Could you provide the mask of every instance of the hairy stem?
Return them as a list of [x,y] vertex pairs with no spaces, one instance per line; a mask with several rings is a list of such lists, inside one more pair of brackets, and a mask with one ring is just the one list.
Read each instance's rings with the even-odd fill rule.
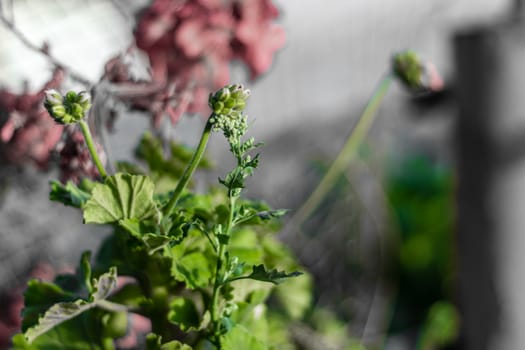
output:
[[186,187],[190,180],[192,176],[194,171],[200,162],[206,148],[211,132],[212,127],[212,123],[208,120],[202,134],[198,145],[196,149],[190,162],[186,168],[181,178],[178,183],[170,200],[166,205],[163,211],[163,215],[168,215],[172,212],[176,205],[183,191]]
[[100,175],[105,179],[107,175],[106,171],[99,157],[94,144],[92,136],[87,123],[82,119],[79,123],[87,146],[90,153]]
[[[219,300],[219,295],[220,289],[223,284],[223,269],[225,261],[225,252],[226,244],[219,242],[219,250],[217,260],[213,290],[211,309],[211,316],[216,344],[219,350],[221,347],[219,339],[218,340],[220,327]],[[237,197],[233,196],[229,196],[229,215],[224,234],[229,237],[233,224],[235,205]]]
[[323,199],[331,189],[338,177],[348,165],[355,155],[358,148],[368,132],[375,118],[377,110],[386,94],[390,85],[393,80],[392,74],[387,74],[381,81],[366,106],[356,125],[349,136],[346,142],[333,162],[317,186],[297,212],[291,222],[295,224],[299,225],[305,221],[319,205]]

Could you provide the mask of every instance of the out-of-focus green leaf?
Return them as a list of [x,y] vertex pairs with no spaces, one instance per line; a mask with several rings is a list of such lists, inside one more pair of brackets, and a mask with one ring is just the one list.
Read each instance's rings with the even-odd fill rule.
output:
[[[143,135],[135,152],[136,157],[146,163],[150,174],[158,189],[168,190],[176,185],[176,181],[181,177],[187,165],[190,161],[193,155],[193,149],[177,143],[171,140],[166,150],[161,139],[154,136],[148,132]],[[210,168],[210,163],[204,156],[198,166],[198,168]]]
[[252,272],[247,278],[266,282],[270,282],[274,284],[279,284],[285,279],[299,276],[304,273],[296,271],[289,273],[283,271],[279,271],[276,269],[268,270],[262,265],[256,265],[252,267]]
[[265,344],[258,339],[252,334],[244,327],[241,325],[235,324],[232,329],[223,336],[221,340],[223,350],[238,350],[242,349],[259,350],[267,350],[268,348]]
[[310,308],[312,303],[313,295],[313,284],[312,277],[307,273],[298,278],[293,278],[279,285],[275,289],[274,294],[280,305],[291,319],[297,320],[301,319]]
[[49,199],[52,201],[60,202],[67,206],[79,208],[83,207],[84,205],[91,196],[90,192],[86,190],[81,188],[73,183],[68,181],[65,185],[58,181],[54,180],[50,182],[51,190],[49,194]]
[[196,307],[194,303],[191,299],[183,297],[177,297],[171,302],[170,307],[170,312],[168,313],[168,317],[169,321],[177,325],[184,331],[195,330],[199,328],[200,323],[200,319],[199,314]]
[[429,350],[439,348],[450,344],[457,339],[459,335],[460,325],[460,316],[455,306],[449,302],[445,301],[438,301],[431,306],[428,312],[426,321],[420,338],[421,350]]
[[[98,306],[99,302],[107,298],[111,292],[115,289],[117,280],[116,269],[112,269],[107,273],[101,275],[94,285],[93,292],[90,296],[90,301],[79,299],[73,301],[59,302],[50,307],[38,320],[35,324],[25,330],[24,334],[29,344],[33,342],[36,338],[62,323],[74,318],[86,311],[94,307]],[[32,301],[26,299],[26,304]]]
[[172,274],[177,280],[185,282],[188,288],[193,289],[200,288],[204,288],[209,285],[212,274],[211,261],[202,252],[196,251],[180,257],[182,258],[173,260]]
[[269,328],[267,318],[267,306],[263,303],[251,303],[251,299],[250,302],[241,302],[237,303],[237,309],[232,313],[231,318],[234,324],[240,324],[256,338],[265,343],[271,340],[272,336],[269,332]]

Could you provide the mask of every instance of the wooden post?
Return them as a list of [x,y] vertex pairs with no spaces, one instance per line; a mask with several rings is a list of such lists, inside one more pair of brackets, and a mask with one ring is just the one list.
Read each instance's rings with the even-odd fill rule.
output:
[[[525,161],[524,153],[525,145],[525,30],[520,20],[499,25],[474,28],[457,34],[454,39],[459,115],[456,128],[458,185],[457,197],[458,213],[457,230],[458,284],[458,300],[463,319],[462,340],[461,349],[470,350],[522,349],[525,345]],[[521,10],[521,0],[515,3]]]

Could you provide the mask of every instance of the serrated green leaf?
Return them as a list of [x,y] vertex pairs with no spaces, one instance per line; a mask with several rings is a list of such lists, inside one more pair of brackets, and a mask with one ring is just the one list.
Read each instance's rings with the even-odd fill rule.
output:
[[41,281],[37,279],[29,280],[24,295],[24,308],[22,311],[22,332],[37,324],[40,316],[42,314],[53,305],[60,302],[71,302],[77,299],[75,295],[64,290],[60,287],[52,283]]
[[224,185],[224,186],[230,190],[238,189],[242,189],[245,187],[244,183],[244,179],[245,177],[243,173],[243,169],[241,167],[237,167],[234,169],[226,175],[225,179],[223,179],[219,178],[219,182]]
[[59,325],[78,316],[91,308],[98,306],[98,302],[107,298],[112,291],[116,288],[117,277],[115,268],[111,268],[109,272],[102,275],[94,282],[93,292],[90,296],[90,301],[79,299],[67,302],[59,302],[53,305],[40,317],[35,325],[25,330],[24,334],[27,341],[30,344],[38,337]]
[[81,208],[88,200],[91,196],[90,192],[82,189],[73,183],[69,181],[64,185],[58,181],[54,180],[50,182],[51,190],[49,194],[49,199],[52,201],[60,202],[67,206],[73,206],[71,207]]
[[39,336],[45,333],[56,326],[79,315],[85,311],[95,306],[93,303],[89,303],[83,300],[78,300],[74,302],[64,302],[53,305],[39,320],[37,325],[28,329],[25,333],[25,336],[29,344],[30,344]]
[[194,303],[191,299],[183,297],[178,297],[173,300],[170,305],[170,310],[168,314],[168,320],[173,323],[177,325],[180,329],[184,331],[197,330],[200,324],[200,317],[196,307]]
[[92,301],[97,301],[105,299],[111,294],[111,292],[115,290],[117,285],[117,270],[115,267],[111,267],[109,272],[102,274],[99,278],[94,280],[94,290],[91,296]]
[[244,327],[242,325],[236,324],[230,331],[221,337],[222,350],[238,350],[242,349],[259,350],[266,350],[269,348],[266,345],[254,336]]
[[246,278],[277,284],[281,283],[285,279],[302,275],[302,272],[295,271],[290,273],[287,273],[283,271],[279,271],[276,269],[270,270],[266,270],[263,264],[253,266],[251,274]]
[[169,244],[173,240],[169,237],[164,235],[152,234],[150,233],[145,235],[142,239],[148,249],[148,252],[150,255],[153,254]]
[[167,216],[164,217],[161,222],[162,232],[164,232],[175,242],[180,242],[187,234],[191,227],[196,221],[189,215],[183,211],[177,211]]
[[278,209],[276,210],[270,210],[258,212],[257,213],[256,215],[260,218],[264,220],[269,220],[275,218],[279,218],[285,215],[289,211],[286,209]]
[[91,198],[87,201],[84,207],[84,223],[97,223],[102,224],[115,223],[125,219],[134,219],[143,220],[154,216],[156,212],[155,204],[153,198],[154,184],[147,176],[118,173],[118,174],[108,177],[103,184],[97,183],[93,189]]

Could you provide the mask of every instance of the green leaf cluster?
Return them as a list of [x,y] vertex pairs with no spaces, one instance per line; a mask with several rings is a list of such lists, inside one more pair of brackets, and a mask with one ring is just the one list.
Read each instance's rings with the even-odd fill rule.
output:
[[[186,148],[168,142],[169,151],[165,152],[165,144],[149,134],[144,135],[137,150],[137,157],[147,169],[131,163],[119,163],[121,171],[98,182],[84,181],[79,184],[51,182],[50,199],[82,210],[84,224],[110,225],[114,231],[101,245],[92,262],[90,252],[83,255],[76,273],[59,276],[54,282],[30,281],[25,296],[23,333],[13,338],[14,349],[115,349],[115,339],[126,335],[131,314],[141,315],[151,321],[151,332],[145,339],[146,349],[159,350],[203,348],[228,349],[269,349],[292,344],[278,320],[301,319],[311,303],[311,278],[297,271],[300,267],[290,253],[273,234],[278,227],[276,219],[285,214],[287,210],[274,210],[263,203],[240,198],[246,180],[258,166],[259,157],[248,154],[260,145],[252,139],[242,140],[246,127],[246,117],[241,113],[249,92],[237,84],[213,96],[213,107],[222,114],[213,114],[215,128],[230,128],[225,133],[230,144],[230,150],[237,161],[235,168],[219,181],[223,188],[212,187],[205,193],[197,194],[186,189],[187,181],[199,161],[202,168],[207,165]],[[272,312],[268,306],[269,299],[275,300],[276,309]],[[207,139],[210,131],[209,124],[201,140]],[[117,277],[127,281],[117,288]],[[291,292],[298,297],[290,300]],[[286,280],[295,282],[280,284]]]

